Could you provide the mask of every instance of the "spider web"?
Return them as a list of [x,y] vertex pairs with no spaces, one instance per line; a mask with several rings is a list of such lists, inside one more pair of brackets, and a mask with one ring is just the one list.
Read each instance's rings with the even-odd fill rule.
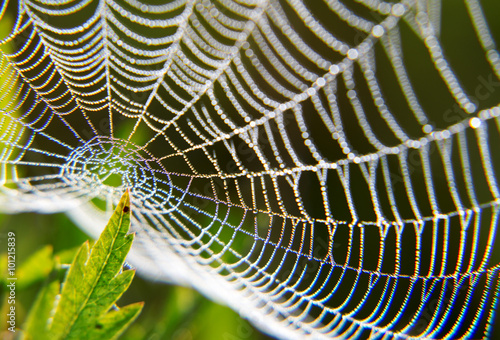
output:
[[496,234],[500,206],[498,181],[500,128],[500,59],[494,42],[500,35],[494,2],[420,0],[396,2],[373,0],[341,1],[174,0],[159,4],[150,0],[3,1],[0,16],[10,33],[1,37],[0,84],[0,154],[1,208],[5,211],[67,211],[83,229],[95,234],[125,189],[130,187],[134,209],[132,227],[137,233],[130,261],[144,274],[157,279],[190,285],[235,309],[261,329],[281,338],[452,338],[491,337],[498,303],[500,258]]

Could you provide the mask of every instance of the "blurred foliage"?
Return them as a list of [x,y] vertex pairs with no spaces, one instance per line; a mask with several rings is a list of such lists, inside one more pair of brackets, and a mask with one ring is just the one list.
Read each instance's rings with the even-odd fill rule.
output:
[[[146,302],[143,311],[138,318],[127,330],[120,339],[132,340],[141,339],[155,340],[172,339],[179,340],[200,339],[245,340],[270,338],[256,330],[245,320],[229,308],[212,302],[190,288],[167,285],[160,282],[151,282],[136,276],[130,287],[117,304],[121,306],[140,301]],[[6,257],[7,247],[5,242],[9,230],[16,233],[16,275],[18,279],[16,294],[16,327],[20,327],[25,322],[27,314],[50,271],[52,264],[52,253],[57,256],[62,263],[69,263],[81,244],[89,238],[73,224],[71,220],[64,214],[43,215],[32,213],[25,213],[14,215],[0,215],[0,277],[2,281],[0,296],[0,321],[2,325],[0,336],[3,339],[10,335],[5,329],[8,304],[4,281],[7,261]]]

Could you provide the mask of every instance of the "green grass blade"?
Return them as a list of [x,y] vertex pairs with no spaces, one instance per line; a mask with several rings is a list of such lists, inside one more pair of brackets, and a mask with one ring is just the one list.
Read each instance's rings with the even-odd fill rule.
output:
[[44,280],[50,273],[54,269],[53,251],[52,246],[48,245],[38,250],[21,264],[21,265],[17,271],[17,289],[22,290],[36,283]]
[[[91,331],[98,331],[100,339],[110,339],[117,336],[117,332],[121,330],[137,316],[142,305],[130,305],[140,307],[131,307],[109,312],[116,317],[107,316],[108,311],[119,297],[123,294],[130,284],[134,275],[134,271],[120,272],[126,256],[132,244],[133,238],[132,234],[127,235],[130,225],[130,199],[127,191],[123,196],[107,225],[100,237],[90,251],[88,241],[83,245],[77,254],[71,266],[64,283],[60,300],[57,306],[51,326],[50,333],[52,339],[77,339],[88,338]],[[112,320],[119,320],[119,325],[112,326]]]
[[54,306],[54,302],[60,290],[60,282],[54,274],[39,293],[32,307],[23,328],[24,332],[23,340],[47,340],[51,338],[48,333],[49,325],[49,319]]

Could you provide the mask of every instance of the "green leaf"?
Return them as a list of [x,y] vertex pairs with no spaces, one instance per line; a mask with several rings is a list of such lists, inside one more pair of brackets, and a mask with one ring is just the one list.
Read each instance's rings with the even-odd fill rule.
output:
[[63,264],[67,264],[69,265],[73,260],[80,248],[80,246],[62,250],[53,255],[58,258],[60,263]]
[[[121,272],[122,267],[133,240],[133,234],[127,234],[130,226],[130,200],[128,190],[123,196],[102,234],[91,249],[88,242],[84,243],[75,257],[64,282],[61,295],[48,333],[51,339],[114,339],[137,317],[142,308],[142,303],[133,304],[118,310],[109,311],[113,305],[126,290],[132,281],[134,274],[132,270]],[[33,314],[41,320],[47,320],[48,302],[53,295],[54,287],[50,283],[35,304]],[[30,335],[36,335],[37,339],[42,337],[43,329],[41,322],[29,319],[26,338],[30,339]]]
[[56,275],[51,275],[48,279],[48,281],[39,293],[31,309],[23,328],[24,330],[24,340],[29,340],[34,339],[41,340],[50,339],[48,329],[49,331],[49,318],[54,307],[54,303],[57,295],[59,294],[60,282]]
[[26,260],[22,264],[17,271],[17,289],[22,290],[36,283],[44,280],[52,270],[54,266],[53,254],[53,250],[51,245],[47,245],[37,251]]
[[[89,328],[87,334],[82,334],[84,339],[114,339],[125,330],[130,323],[138,316],[143,307],[143,302],[131,304],[115,311],[111,311],[100,318],[93,329]],[[114,334],[113,338],[108,336]]]

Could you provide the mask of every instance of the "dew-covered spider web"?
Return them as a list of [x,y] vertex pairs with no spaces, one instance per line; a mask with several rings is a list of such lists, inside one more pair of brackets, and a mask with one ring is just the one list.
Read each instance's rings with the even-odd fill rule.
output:
[[2,211],[68,212],[88,233],[97,233],[126,187],[131,190],[136,238],[130,260],[140,272],[153,278],[192,286],[214,299],[226,303],[264,331],[281,338],[476,338],[493,336],[499,297],[500,247],[496,236],[500,207],[500,58],[495,41],[500,41],[500,3],[492,0],[409,0],[405,1],[357,0],[176,0],[160,2],[149,0],[31,0],[3,1],[0,10],[0,112],[0,204]]

